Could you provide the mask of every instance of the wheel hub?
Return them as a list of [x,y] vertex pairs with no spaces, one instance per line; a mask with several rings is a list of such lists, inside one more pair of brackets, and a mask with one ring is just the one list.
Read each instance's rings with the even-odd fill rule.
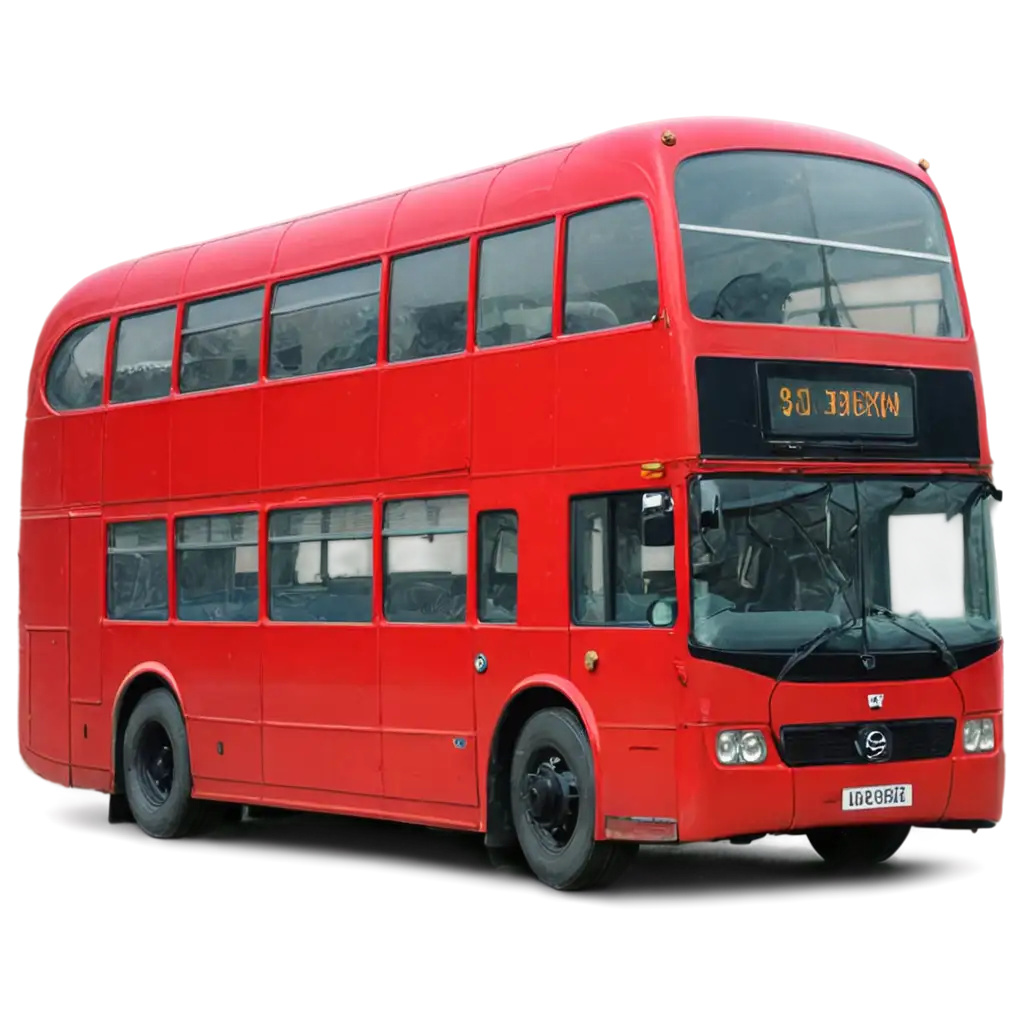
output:
[[560,776],[549,764],[543,764],[538,771],[527,776],[527,802],[532,817],[539,823],[552,824],[563,815],[570,795],[568,783],[564,776]]
[[522,794],[528,815],[535,828],[543,837],[547,845],[561,847],[570,839],[575,828],[578,799],[577,781],[575,775],[560,757],[552,755],[526,774],[523,780]]

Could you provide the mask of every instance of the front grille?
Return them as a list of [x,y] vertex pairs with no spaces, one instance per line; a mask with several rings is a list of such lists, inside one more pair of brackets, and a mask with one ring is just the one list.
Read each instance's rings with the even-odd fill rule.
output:
[[780,754],[784,763],[792,767],[859,764],[868,763],[866,758],[859,752],[857,744],[858,737],[864,727],[875,728],[883,725],[891,734],[892,750],[885,763],[948,757],[952,750],[956,733],[956,720],[952,718],[931,718],[879,722],[875,721],[851,723],[784,726],[780,732]]

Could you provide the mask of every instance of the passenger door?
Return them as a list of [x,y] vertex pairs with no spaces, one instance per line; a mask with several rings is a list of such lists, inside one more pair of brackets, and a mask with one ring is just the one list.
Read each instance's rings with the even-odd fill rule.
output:
[[643,490],[623,492],[581,495],[571,500],[572,624],[570,628],[571,677],[593,708],[601,735],[603,803],[606,816],[676,818],[675,739],[679,682],[674,663],[674,629],[650,626],[646,609],[659,594],[675,594],[674,546],[642,544]]

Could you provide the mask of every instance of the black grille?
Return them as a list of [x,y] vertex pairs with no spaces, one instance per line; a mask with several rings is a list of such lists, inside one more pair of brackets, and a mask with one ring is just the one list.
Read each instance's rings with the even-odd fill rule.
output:
[[892,742],[892,752],[887,761],[892,762],[942,758],[951,754],[956,734],[956,720],[952,718],[935,718],[888,721],[883,722],[871,721],[852,723],[783,726],[780,733],[780,754],[784,763],[792,767],[867,763],[857,748],[858,735],[865,726],[877,728],[880,724],[889,730]]

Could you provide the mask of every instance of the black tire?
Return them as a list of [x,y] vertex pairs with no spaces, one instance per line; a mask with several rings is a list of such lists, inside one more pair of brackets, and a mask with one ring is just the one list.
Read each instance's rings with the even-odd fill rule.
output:
[[511,769],[511,802],[514,825],[521,849],[529,868],[540,881],[557,890],[579,890],[606,886],[615,881],[635,858],[637,844],[594,841],[594,825],[596,804],[593,759],[587,735],[577,716],[562,707],[539,710],[526,722],[516,742]]
[[191,797],[192,780],[185,723],[175,698],[168,690],[158,689],[145,694],[132,712],[125,731],[123,746],[123,762],[126,797],[136,823],[145,833],[155,838],[176,838],[208,829],[215,823],[215,808]]
[[910,825],[887,824],[813,830],[808,833],[809,842],[817,854],[827,863],[840,867],[862,867],[880,864],[892,857],[903,844],[910,832]]

